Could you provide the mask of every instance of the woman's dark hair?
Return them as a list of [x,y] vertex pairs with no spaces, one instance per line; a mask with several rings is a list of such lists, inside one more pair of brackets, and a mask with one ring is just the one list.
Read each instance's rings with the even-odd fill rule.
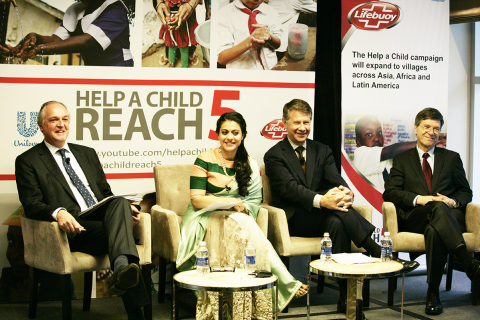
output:
[[243,117],[240,113],[234,112],[229,112],[221,115],[217,121],[216,128],[216,133],[219,134],[221,125],[226,121],[233,121],[240,125],[241,130],[244,138],[238,148],[235,156],[234,163],[234,167],[236,174],[236,178],[238,185],[239,190],[239,194],[246,197],[249,193],[247,188],[249,184],[251,179],[252,171],[249,161],[248,157],[248,153],[245,147],[244,143],[247,132],[246,127],[246,123]]

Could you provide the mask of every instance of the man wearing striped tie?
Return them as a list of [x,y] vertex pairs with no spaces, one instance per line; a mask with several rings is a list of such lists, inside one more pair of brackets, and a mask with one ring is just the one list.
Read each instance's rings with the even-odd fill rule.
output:
[[444,123],[443,116],[436,108],[425,108],[416,115],[415,122],[415,134],[417,138],[416,148],[410,149],[394,157],[390,174],[385,184],[384,200],[394,203],[397,212],[399,231],[403,231],[424,234],[425,240],[427,263],[427,280],[428,284],[425,313],[431,315],[441,314],[443,309],[439,296],[439,288],[448,254],[455,254],[464,266],[468,277],[472,280],[480,279],[480,265],[467,251],[462,234],[465,230],[465,208],[472,199],[472,191],[467,180],[461,159],[458,153],[445,149],[435,147],[441,129]]
[[15,172],[19,197],[28,218],[47,221],[57,221],[61,229],[67,233],[71,250],[87,253],[95,256],[108,254],[114,273],[109,293],[116,295],[121,295],[128,315],[128,319],[144,319],[141,306],[148,304],[149,299],[140,274],[138,264],[139,260],[133,235],[133,227],[139,220],[139,211],[123,198],[116,198],[90,211],[88,215],[78,215],[83,211],[105,198],[113,194],[108,183],[97,155],[94,149],[66,142],[69,133],[70,115],[66,105],[56,101],[50,101],[43,104],[39,112],[37,122],[45,140],[17,157],[15,165]]

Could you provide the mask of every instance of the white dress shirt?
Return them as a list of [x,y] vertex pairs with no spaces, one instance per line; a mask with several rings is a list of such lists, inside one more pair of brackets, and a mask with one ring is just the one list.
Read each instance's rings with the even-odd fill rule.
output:
[[[54,146],[45,141],[44,142],[54,158],[63,174],[70,188],[74,195],[76,200],[80,207],[82,212],[88,208],[87,204],[85,200],[76,187],[68,174],[63,164],[62,158],[61,154],[57,151],[61,149]],[[70,164],[75,172],[95,201],[98,202],[90,187],[85,175],[82,169],[72,153],[69,148],[68,143],[66,143],[62,149],[65,149],[65,157],[70,159]],[[61,207],[57,209],[52,213],[52,217],[57,221],[57,215],[59,211],[66,208]]]

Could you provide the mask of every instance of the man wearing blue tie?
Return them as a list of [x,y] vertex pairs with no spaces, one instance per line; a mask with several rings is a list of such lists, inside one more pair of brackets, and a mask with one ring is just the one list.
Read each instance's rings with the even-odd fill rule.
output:
[[109,292],[114,295],[121,295],[128,315],[128,319],[144,319],[140,308],[150,302],[141,277],[138,264],[139,260],[133,235],[133,226],[139,221],[139,211],[126,200],[122,198],[117,198],[91,210],[88,215],[80,215],[80,213],[105,198],[113,194],[108,183],[97,155],[94,149],[66,142],[69,133],[70,115],[66,106],[59,102],[50,101],[43,104],[39,112],[37,122],[45,140],[17,157],[15,167],[18,194],[26,216],[32,219],[58,222],[60,228],[67,233],[71,250],[87,253],[95,256],[108,254],[114,273]]

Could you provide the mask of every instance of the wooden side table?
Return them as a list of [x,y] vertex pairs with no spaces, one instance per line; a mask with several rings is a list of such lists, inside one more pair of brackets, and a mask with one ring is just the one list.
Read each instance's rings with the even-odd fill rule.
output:
[[[173,294],[172,319],[179,319],[178,314],[178,310],[176,307],[176,302],[178,298],[178,288],[185,288],[190,290],[207,291],[211,291],[223,293],[231,292],[254,291],[275,287],[275,310],[278,310],[278,280],[277,276],[273,275],[267,278],[250,278],[244,271],[228,272],[216,272],[210,273],[205,276],[197,276],[197,270],[191,270],[175,274],[173,278],[174,281]],[[222,309],[223,305],[222,300],[222,293],[219,296],[219,320],[222,320]],[[275,319],[278,319],[277,312],[274,311]]]
[[[330,277],[347,279],[347,319],[362,319],[363,302],[362,297],[362,289],[364,279],[382,278],[391,277],[401,273],[403,277],[402,286],[401,318],[403,319],[403,307],[404,285],[405,270],[401,263],[394,261],[387,263],[381,263],[381,260],[377,258],[377,262],[372,263],[354,264],[348,265],[340,264],[334,261],[326,264],[318,260],[312,261],[309,265],[308,284],[310,284],[311,273]],[[307,319],[310,318],[310,298],[308,292],[307,297]]]

